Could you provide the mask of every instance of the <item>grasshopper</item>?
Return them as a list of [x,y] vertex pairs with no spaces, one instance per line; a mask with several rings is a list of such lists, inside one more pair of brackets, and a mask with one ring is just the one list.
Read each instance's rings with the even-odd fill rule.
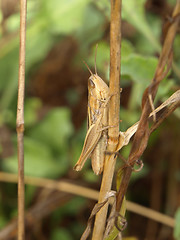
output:
[[87,65],[87,67],[91,74],[88,80],[88,129],[81,154],[74,168],[77,172],[81,170],[86,160],[91,157],[92,168],[95,174],[98,175],[103,171],[105,154],[104,153],[106,149],[107,143],[108,108],[108,103],[110,98],[109,93],[109,88],[105,82],[98,76],[96,69],[96,64],[95,67],[95,75],[92,72]]

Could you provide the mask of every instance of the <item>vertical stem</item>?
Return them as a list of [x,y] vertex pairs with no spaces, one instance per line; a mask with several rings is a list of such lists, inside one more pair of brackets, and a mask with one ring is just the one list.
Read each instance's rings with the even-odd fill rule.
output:
[[124,171],[118,193],[117,192],[116,211],[119,212],[123,203],[123,199],[126,193],[132,172],[132,168],[136,160],[140,158],[146,148],[147,144],[150,134],[148,123],[148,117],[151,111],[151,105],[150,107],[147,91],[152,95],[153,99],[155,98],[159,85],[162,80],[167,74],[170,69],[170,65],[172,56],[172,49],[174,40],[178,27],[179,22],[180,6],[180,0],[177,0],[172,16],[175,17],[168,29],[163,46],[159,59],[155,74],[150,85],[145,91],[142,99],[142,103],[143,107],[140,119],[137,130],[135,134],[130,153],[127,162],[131,167],[127,167]]
[[18,240],[23,240],[25,239],[24,214],[24,100],[25,78],[25,52],[26,30],[26,14],[27,4],[26,0],[20,0],[20,40],[19,61],[19,69],[18,90],[18,94],[17,111],[16,128],[17,132],[18,150]]
[[[121,0],[111,0],[111,15],[110,38],[110,92],[111,98],[109,108],[109,126],[115,126],[109,128],[108,133],[108,138],[109,136],[107,151],[111,152],[115,152],[118,143],[119,129],[119,120],[120,98],[120,66],[121,34]],[[103,175],[99,197],[98,203],[105,201],[106,195],[111,189],[112,182],[116,160],[116,158],[113,153],[112,156],[106,155],[105,159],[105,163]],[[108,204],[107,204],[97,213],[94,226],[92,240],[99,240],[103,239],[103,237],[107,215]]]

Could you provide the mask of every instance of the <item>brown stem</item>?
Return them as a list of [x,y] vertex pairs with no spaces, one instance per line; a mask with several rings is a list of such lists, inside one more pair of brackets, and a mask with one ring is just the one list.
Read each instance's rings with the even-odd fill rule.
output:
[[[63,205],[67,203],[71,198],[72,200],[72,195],[66,193],[58,192],[49,192],[52,194],[48,194],[48,196],[40,201],[36,202],[36,204],[29,209],[28,210],[25,215],[25,219],[26,225],[29,231],[33,231],[33,229],[37,224],[41,222],[41,220],[50,214],[55,210],[58,208],[63,207]],[[11,239],[16,237],[17,233],[17,219],[15,219],[8,223],[4,228],[0,230],[0,239],[3,240]]]
[[[66,180],[53,180],[45,178],[39,178],[35,177],[25,176],[25,183],[33,186],[56,190],[63,192],[72,194],[80,196],[91,199],[96,200],[98,199],[99,193],[98,191],[84,186],[80,186],[76,183],[67,182]],[[173,228],[175,224],[175,220],[171,217],[165,215],[153,210],[139,205],[135,203],[131,202],[127,200],[126,202],[128,210],[135,213],[154,220],[164,224]],[[5,182],[13,183],[17,183],[18,178],[16,174],[7,173],[3,172],[0,172],[0,181]],[[0,231],[0,240],[1,238],[1,232],[3,231]]]
[[27,4],[26,0],[21,0],[20,3],[20,41],[19,62],[19,69],[18,90],[18,96],[17,111],[16,128],[17,132],[18,150],[18,240],[23,240],[25,239],[24,226],[24,100],[25,78],[25,52],[26,30],[26,14]]
[[[151,95],[153,100],[154,100],[160,81],[163,79],[170,69],[171,64],[172,60],[172,49],[173,43],[176,33],[178,26],[179,21],[180,5],[180,0],[177,0],[177,2],[174,10],[173,15],[174,20],[169,28],[162,50],[159,60],[155,75],[149,87],[145,90],[142,101],[142,112],[137,131],[135,135],[130,154],[128,160],[128,164],[133,166],[136,160],[138,160],[143,153],[146,148],[147,144],[150,134],[148,123],[148,117],[151,111],[151,107],[148,96]],[[130,179],[132,170],[128,166],[124,171],[123,175],[119,190],[117,194],[117,202],[116,209],[118,213],[122,207],[123,198],[126,193],[127,189]]]
[[176,110],[176,107],[177,109],[180,105],[180,100],[176,102],[175,102],[164,110],[164,111],[159,117],[155,123],[151,126],[150,130],[150,134],[157,129],[164,120],[166,118]]
[[[110,92],[111,98],[109,108],[109,126],[116,126],[112,128],[109,128],[108,133],[109,140],[107,150],[110,152],[115,152],[118,143],[119,129],[119,120],[120,98],[120,59],[121,51],[120,53],[121,39],[121,0],[111,0],[111,15],[110,38]],[[103,175],[98,202],[104,202],[106,195],[111,189],[112,182],[116,160],[116,157],[113,155],[110,156],[106,155]],[[103,237],[107,214],[108,204],[107,204],[97,213],[94,226],[93,235],[92,240],[97,240],[95,239],[101,240]]]

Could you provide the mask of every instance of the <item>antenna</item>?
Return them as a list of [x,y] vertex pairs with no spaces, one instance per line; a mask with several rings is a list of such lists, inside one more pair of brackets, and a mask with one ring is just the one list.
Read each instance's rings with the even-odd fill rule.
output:
[[95,73],[97,76],[97,72],[96,61],[97,52],[98,44],[96,44],[95,55]]
[[89,71],[92,76],[93,74],[89,67],[87,63],[83,60],[84,65],[85,64]]

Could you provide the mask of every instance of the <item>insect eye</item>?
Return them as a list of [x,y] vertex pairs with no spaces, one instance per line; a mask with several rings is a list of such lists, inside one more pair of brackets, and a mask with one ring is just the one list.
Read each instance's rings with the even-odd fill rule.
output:
[[89,80],[89,85],[93,88],[95,88],[95,86],[94,82],[90,79]]

